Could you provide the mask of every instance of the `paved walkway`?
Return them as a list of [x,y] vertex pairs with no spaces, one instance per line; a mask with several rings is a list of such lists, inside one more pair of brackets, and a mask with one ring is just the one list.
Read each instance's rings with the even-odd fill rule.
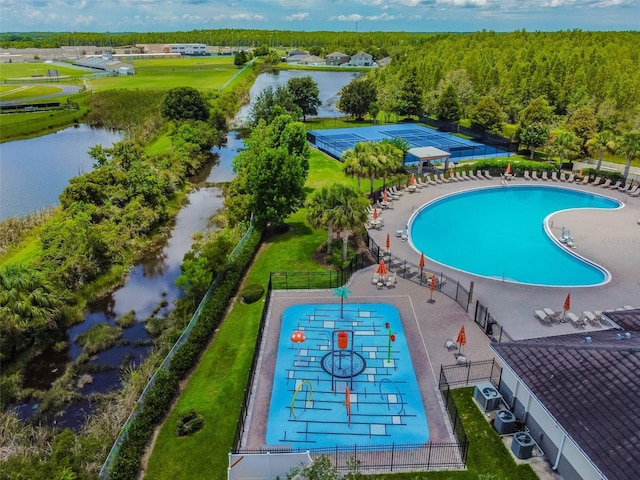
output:
[[[566,295],[570,290],[572,311],[579,315],[585,310],[603,310],[619,308],[625,305],[640,307],[640,197],[630,197],[616,190],[595,186],[570,184],[548,181],[548,184],[598,193],[618,199],[626,205],[618,210],[575,210],[556,213],[551,217],[553,234],[559,239],[563,226],[569,229],[577,245],[575,252],[607,269],[613,277],[608,284],[602,286],[573,288],[528,286],[484,278],[469,274],[426,260],[425,269],[437,272],[443,272],[467,287],[474,281],[474,304],[477,299],[487,307],[496,321],[501,324],[513,339],[519,339],[573,333],[577,331],[570,323],[555,324],[551,327],[542,326],[533,316],[534,310],[548,307],[558,311],[562,309]],[[401,242],[393,236],[396,230],[404,229],[414,211],[426,203],[450,193],[485,186],[500,185],[500,179],[488,180],[470,180],[425,187],[414,193],[406,193],[393,203],[394,209],[382,211],[385,229],[369,231],[370,235],[378,245],[384,246],[387,233],[392,233],[392,254],[417,265],[420,254],[407,242]],[[545,184],[543,180],[536,181],[517,178],[508,184]],[[471,239],[468,248],[474,248]],[[587,325],[586,330],[595,328]],[[539,262],[545,259],[532,259]]]

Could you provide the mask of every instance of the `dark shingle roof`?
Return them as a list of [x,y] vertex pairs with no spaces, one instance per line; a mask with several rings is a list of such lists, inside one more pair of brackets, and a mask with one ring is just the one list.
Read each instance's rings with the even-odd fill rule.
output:
[[[635,479],[639,473],[635,470],[640,463],[640,310],[622,312],[613,312],[605,314],[618,324],[632,327],[626,332],[619,329],[523,340],[506,343],[493,343],[492,347],[505,363],[512,369],[608,479]],[[591,344],[584,341],[587,336],[591,337]]]

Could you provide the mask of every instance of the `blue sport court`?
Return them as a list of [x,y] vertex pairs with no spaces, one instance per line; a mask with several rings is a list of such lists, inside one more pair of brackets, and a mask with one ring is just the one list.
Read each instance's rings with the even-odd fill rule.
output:
[[429,441],[429,430],[425,412],[398,310],[394,306],[385,304],[345,304],[342,313],[340,304],[309,304],[288,307],[283,313],[265,441],[270,445],[286,445],[295,448],[314,448],[358,445],[423,444]]
[[[307,133],[307,138],[313,146],[339,160],[344,151],[354,147],[358,142],[377,141],[385,139],[401,138],[409,142],[411,148],[431,146],[450,153],[450,160],[454,162],[487,158],[508,157],[510,152],[459,137],[452,134],[438,131],[420,125],[410,124],[400,125],[382,125],[354,128],[318,130],[312,130]],[[406,160],[407,164],[417,163],[419,158],[409,155]]]

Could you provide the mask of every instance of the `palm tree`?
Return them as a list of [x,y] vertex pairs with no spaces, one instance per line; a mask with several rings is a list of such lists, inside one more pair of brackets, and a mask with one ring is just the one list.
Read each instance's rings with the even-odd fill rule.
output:
[[598,155],[598,161],[596,167],[596,171],[600,170],[603,159],[605,153],[609,153],[615,151],[615,135],[609,130],[605,130],[601,132],[587,142],[587,150],[594,155]]
[[628,131],[619,139],[617,146],[617,150],[619,154],[625,157],[626,161],[623,175],[626,181],[629,173],[631,162],[636,159],[640,158],[640,131]]
[[330,187],[331,191],[330,197],[335,200],[335,206],[327,211],[327,220],[334,230],[340,231],[343,243],[343,261],[347,261],[349,233],[354,231],[363,228],[368,218],[367,209],[369,205],[369,200],[362,196],[361,193],[352,187],[342,184],[334,184]]
[[368,145],[367,143],[361,142],[356,144],[354,148],[344,151],[341,157],[341,161],[343,162],[343,170],[345,174],[352,177],[356,177],[358,185],[360,189],[362,177],[367,173],[365,167]]
[[379,170],[379,174],[383,176],[385,183],[388,175],[397,172],[401,167],[403,163],[404,155],[403,151],[391,140],[383,140],[374,144],[373,145],[373,152],[378,156]]
[[565,132],[567,131],[559,133],[554,137],[549,146],[549,153],[552,155],[559,155],[561,164],[564,163],[565,155],[570,157],[579,153],[580,151],[580,139],[572,132]]
[[306,218],[308,222],[312,227],[317,229],[324,228],[328,229],[327,248],[327,253],[331,254],[332,249],[333,231],[333,227],[328,221],[328,211],[334,207],[331,196],[331,187],[325,186],[316,192],[307,203],[307,213]]

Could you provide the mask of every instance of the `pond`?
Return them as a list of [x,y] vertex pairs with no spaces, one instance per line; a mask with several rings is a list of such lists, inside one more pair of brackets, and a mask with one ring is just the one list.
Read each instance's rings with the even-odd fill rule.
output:
[[13,216],[21,217],[35,211],[44,209],[59,203],[59,197],[71,178],[92,171],[95,160],[90,157],[87,152],[94,145],[101,144],[108,148],[123,137],[119,132],[103,129],[98,129],[82,124],[43,136],[29,139],[13,141],[0,144],[0,221]]
[[238,123],[243,123],[248,120],[251,112],[252,104],[262,91],[268,87],[276,88],[279,86],[285,86],[290,78],[299,78],[309,76],[315,81],[319,89],[319,98],[322,104],[318,109],[318,113],[317,117],[324,118],[331,118],[345,115],[335,108],[337,102],[339,98],[339,94],[343,87],[355,79],[361,76],[360,72],[355,72],[295,70],[281,70],[277,71],[263,73],[258,76],[250,91],[250,103],[244,106],[239,110],[235,120]]

